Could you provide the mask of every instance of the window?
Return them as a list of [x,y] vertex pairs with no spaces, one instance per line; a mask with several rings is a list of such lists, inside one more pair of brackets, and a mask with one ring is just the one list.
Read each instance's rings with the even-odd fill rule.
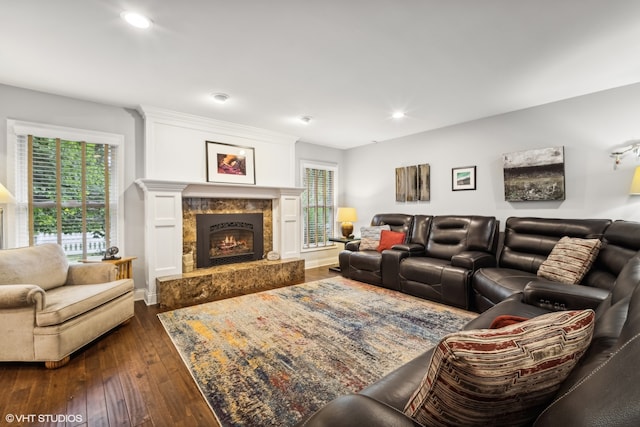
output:
[[334,236],[336,201],[337,170],[336,166],[331,166],[308,163],[302,163],[302,178],[304,190],[301,197],[303,221],[303,249],[307,249],[323,247],[334,244],[327,239]]
[[[17,203],[15,213],[16,235],[16,246],[35,245],[51,242],[60,244],[69,258],[75,260],[103,254],[107,247],[119,245],[120,208],[118,204],[120,179],[119,175],[118,136],[107,134],[49,128],[32,129],[18,124],[13,126],[14,133],[15,185]],[[62,135],[55,138],[56,129]],[[94,138],[99,142],[89,141]]]

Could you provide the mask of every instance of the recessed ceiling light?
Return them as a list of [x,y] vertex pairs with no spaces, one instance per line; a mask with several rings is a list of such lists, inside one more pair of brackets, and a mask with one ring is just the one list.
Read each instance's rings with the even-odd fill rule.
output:
[[143,15],[135,12],[127,11],[121,12],[121,17],[128,23],[133,26],[137,28],[146,29],[150,27],[152,23],[150,19]]
[[399,119],[405,117],[405,113],[400,111],[396,112],[395,111],[392,115],[392,118],[397,119]]
[[309,124],[312,119],[312,117],[310,116],[301,116],[299,119],[300,122],[304,124]]
[[228,94],[222,93],[215,93],[217,94],[212,94],[212,98],[218,103],[223,104],[230,98]]

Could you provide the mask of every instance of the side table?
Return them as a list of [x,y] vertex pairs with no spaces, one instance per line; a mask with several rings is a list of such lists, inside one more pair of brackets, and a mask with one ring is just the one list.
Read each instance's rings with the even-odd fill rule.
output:
[[[335,237],[331,237],[327,239],[332,242],[334,242],[341,243],[345,245],[349,242],[357,240],[360,240],[360,238],[355,238]],[[336,266],[329,267],[330,272],[331,271],[340,273],[341,271],[339,264]]]
[[138,257],[122,257],[119,259],[108,260],[96,259],[85,259],[80,262],[87,263],[104,262],[113,264],[116,266],[117,270],[116,280],[131,278],[133,277],[132,262],[134,260]]

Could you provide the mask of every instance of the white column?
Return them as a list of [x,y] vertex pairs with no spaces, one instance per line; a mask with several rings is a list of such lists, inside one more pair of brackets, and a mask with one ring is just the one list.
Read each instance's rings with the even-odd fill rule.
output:
[[176,183],[161,182],[150,180],[139,179],[135,182],[143,189],[145,197],[145,253],[146,257],[145,270],[145,301],[148,305],[157,304],[156,278],[162,276],[182,274],[182,248],[183,238],[182,215],[182,192],[188,184],[175,182]]
[[291,191],[281,190],[281,194],[279,198],[274,200],[274,227],[278,227],[274,232],[274,241],[277,237],[280,241],[274,242],[274,248],[278,248],[282,258],[299,258],[301,254],[301,229],[300,206],[300,190],[296,189]]

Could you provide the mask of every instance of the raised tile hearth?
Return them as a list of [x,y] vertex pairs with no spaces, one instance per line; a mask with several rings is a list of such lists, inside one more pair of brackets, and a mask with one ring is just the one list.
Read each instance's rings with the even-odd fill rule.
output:
[[173,309],[266,290],[286,286],[303,283],[305,275],[304,270],[304,259],[286,259],[274,261],[263,260],[224,265],[203,269],[198,269],[192,272],[157,278],[158,303],[162,309]]

